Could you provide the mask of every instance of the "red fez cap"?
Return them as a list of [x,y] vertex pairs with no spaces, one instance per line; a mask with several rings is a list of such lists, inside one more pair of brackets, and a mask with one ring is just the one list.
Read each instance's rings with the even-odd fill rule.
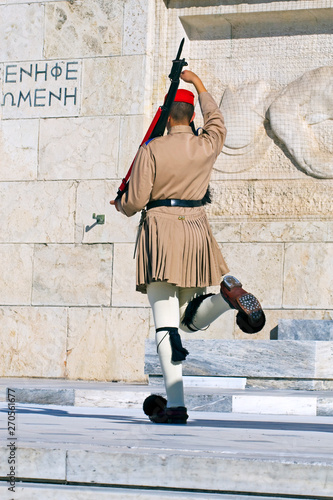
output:
[[[174,102],[183,102],[191,104],[194,106],[194,95],[191,91],[183,89],[178,89],[175,97]],[[165,98],[167,97],[166,95]]]

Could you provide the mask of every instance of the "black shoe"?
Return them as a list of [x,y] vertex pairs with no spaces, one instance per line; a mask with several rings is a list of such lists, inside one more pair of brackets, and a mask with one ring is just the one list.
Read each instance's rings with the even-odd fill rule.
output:
[[143,409],[144,413],[148,416],[151,421],[155,423],[176,424],[186,424],[188,417],[187,413],[187,409],[184,407],[166,408],[167,401],[162,396],[158,395],[151,395],[147,397],[143,404]]
[[224,277],[223,281],[221,283],[221,295],[230,306],[232,308],[238,310],[236,321],[241,330],[250,334],[259,332],[265,326],[265,315],[257,298],[243,289],[241,283],[234,277],[229,275]]

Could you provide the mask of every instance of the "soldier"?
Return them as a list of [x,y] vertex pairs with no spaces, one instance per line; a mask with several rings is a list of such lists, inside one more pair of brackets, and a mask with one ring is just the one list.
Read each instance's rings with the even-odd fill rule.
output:
[[[190,125],[194,118],[194,93],[183,89],[178,90],[167,122],[167,135],[153,139],[141,146],[134,163],[128,189],[121,198],[110,202],[119,211],[129,217],[144,209],[144,216],[138,233],[136,290],[147,294],[152,309],[156,332],[156,342],[166,390],[167,400],[157,395],[148,396],[143,409],[154,423],[186,423],[188,417],[184,399],[182,372],[182,362],[188,353],[183,347],[178,329],[185,331],[195,331],[203,329],[230,308],[238,310],[237,323],[244,332],[254,333],[262,329],[265,323],[265,316],[258,300],[242,288],[242,284],[235,278],[227,274],[229,270],[211,231],[203,205],[209,201],[208,186],[213,166],[222,149],[226,135],[222,113],[198,76],[190,70],[181,72],[181,80],[194,85],[196,90],[204,120],[203,132],[197,136]],[[220,294],[206,294],[206,287],[220,284]]]

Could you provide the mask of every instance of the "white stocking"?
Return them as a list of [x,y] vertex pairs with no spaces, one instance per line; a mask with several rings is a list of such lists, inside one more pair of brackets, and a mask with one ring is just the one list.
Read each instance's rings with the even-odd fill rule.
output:
[[[180,323],[180,318],[182,318],[189,303],[194,297],[205,294],[205,288],[181,288],[166,282],[153,282],[147,286],[147,291],[148,297],[152,310],[154,319],[155,329],[160,329],[156,334],[156,344],[158,348],[158,353],[164,380],[167,397],[167,406],[171,407],[184,406],[184,393],[182,375],[182,362],[172,362],[171,358],[172,354],[169,332],[167,327],[180,328],[185,331],[191,331],[187,327]],[[222,314],[231,308],[225,301],[219,293],[205,298],[199,306],[191,323],[192,328],[200,330],[205,328]]]
[[166,328],[165,330],[161,330],[156,333],[156,344],[158,348],[158,353],[163,375],[167,398],[167,407],[172,407],[185,406],[182,373],[182,362],[172,362],[171,358],[172,354],[168,327],[179,328],[179,307],[178,290],[176,286],[165,282],[153,282],[147,286],[147,292],[149,301],[152,308],[155,326],[155,329]]

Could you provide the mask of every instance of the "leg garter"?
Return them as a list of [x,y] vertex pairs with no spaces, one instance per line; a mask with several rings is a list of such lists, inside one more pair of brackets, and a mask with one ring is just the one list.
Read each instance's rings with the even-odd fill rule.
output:
[[[156,328],[156,332],[163,331],[165,331],[169,333],[170,342],[171,346],[172,354],[172,361],[175,362],[183,361],[189,353],[182,345],[181,338],[177,328],[171,327],[162,327],[157,329]],[[158,349],[159,345],[158,347],[157,345],[157,351]]]
[[209,293],[211,294],[206,294],[200,295],[191,300],[186,308],[183,320],[182,319],[182,324],[184,324],[190,331],[195,332],[199,330],[199,328],[196,328],[193,322],[198,309],[201,304],[206,298],[211,296],[215,294]]

